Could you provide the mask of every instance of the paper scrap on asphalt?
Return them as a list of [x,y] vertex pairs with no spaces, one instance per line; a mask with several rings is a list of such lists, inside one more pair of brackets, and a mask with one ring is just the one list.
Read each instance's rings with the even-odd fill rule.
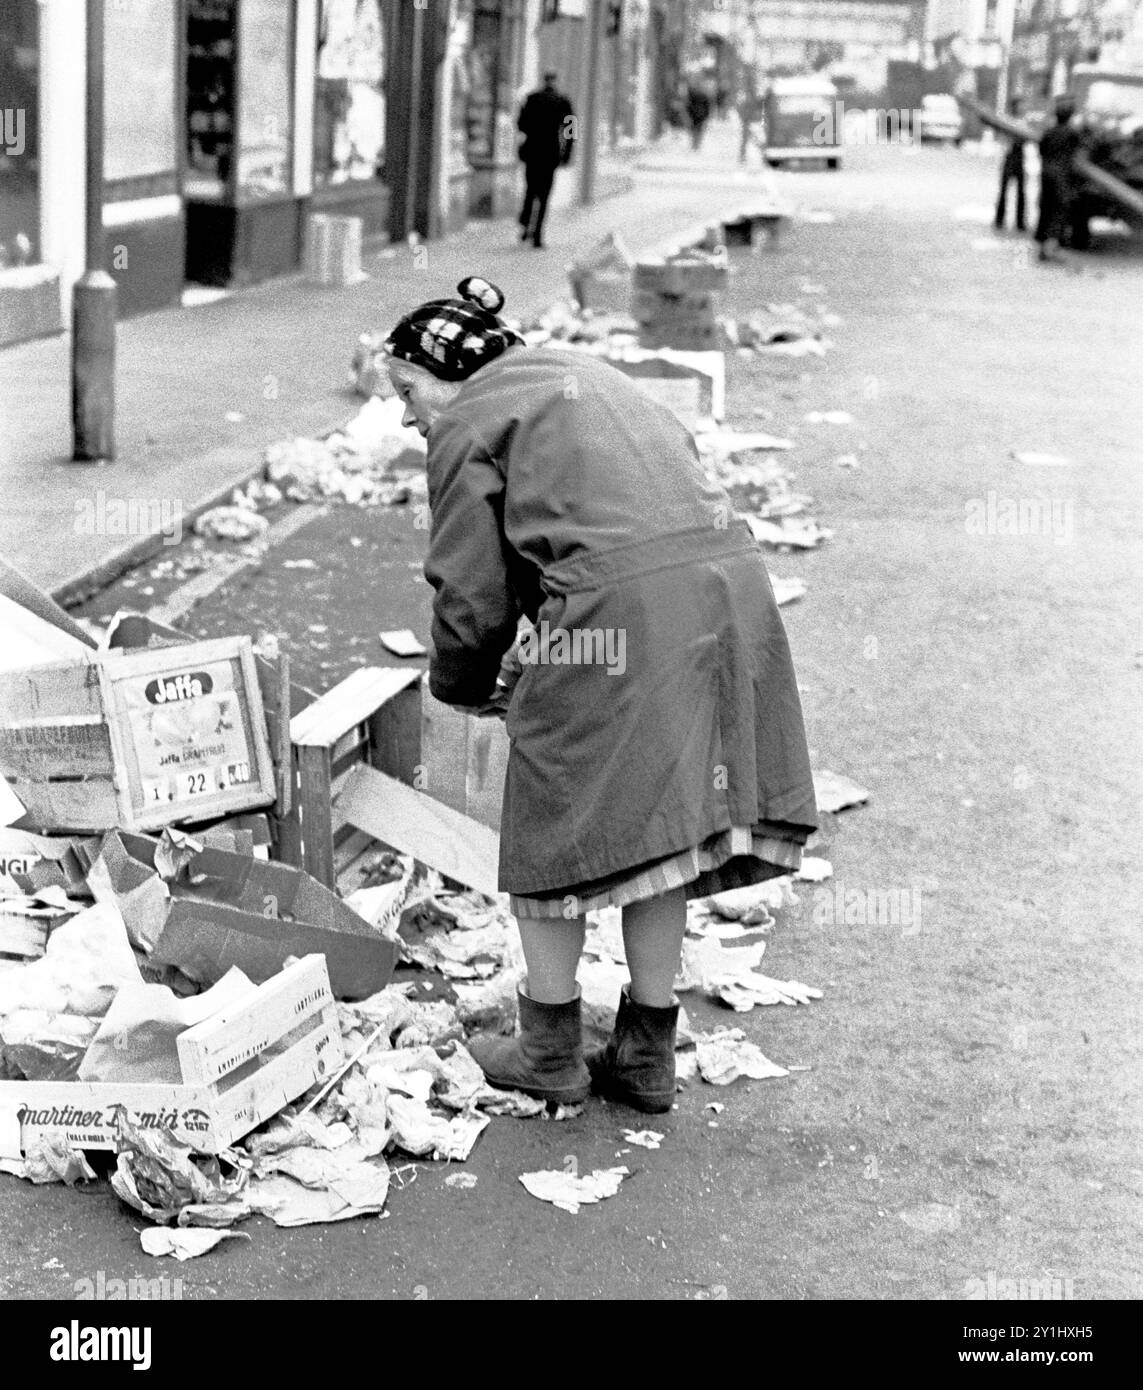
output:
[[837,456],[835,463],[840,467],[848,469],[858,469],[862,466],[857,455],[852,453]]
[[1013,450],[1010,455],[1014,461],[1023,465],[1035,467],[1066,467],[1071,466],[1073,461],[1065,456],[1044,452]]
[[710,1102],[703,1106],[704,1111],[711,1111],[717,1115],[723,1113],[727,1106],[720,1102]]
[[194,522],[194,533],[199,536],[232,541],[250,541],[264,536],[269,528],[269,523],[265,517],[250,507],[224,505],[210,509],[199,516]]
[[316,570],[318,567],[316,561],[308,557],[306,558],[286,560],[282,562],[282,569],[293,569]]
[[181,1261],[196,1258],[208,1252],[224,1241],[230,1239],[251,1240],[247,1233],[234,1231],[191,1227],[185,1228],[149,1227],[140,1232],[141,1245],[144,1252],[155,1257],[169,1256]]
[[829,411],[813,411],[806,414],[804,418],[807,423],[815,424],[846,425],[854,423],[854,418],[849,412],[841,410],[831,410]]
[[820,882],[833,877],[833,868],[831,863],[823,858],[811,856],[804,856],[800,868],[794,875],[796,880],[808,882]]
[[813,777],[816,804],[819,812],[831,813],[866,802],[870,795],[869,791],[844,776],[828,770],[815,771]]
[[467,1190],[474,1188],[478,1180],[476,1175],[464,1172],[449,1174],[445,1179],[445,1186]]
[[783,606],[804,597],[807,591],[807,585],[805,581],[799,578],[789,578],[771,575],[771,582],[777,606]]
[[656,1150],[660,1148],[665,1135],[652,1130],[645,1130],[637,1131],[625,1128],[622,1132],[624,1140],[631,1144],[651,1150]]
[[790,886],[790,878],[784,875],[762,883],[725,891],[703,900],[712,912],[727,920],[741,922],[746,925],[769,922],[771,911],[797,905],[798,901]]
[[747,1041],[740,1029],[721,1029],[711,1034],[701,1036],[696,1043],[696,1054],[699,1073],[705,1081],[718,1086],[728,1085],[740,1077],[759,1080],[784,1077],[788,1074],[786,1070],[769,1060],[756,1045]]
[[596,1203],[615,1195],[625,1177],[629,1176],[629,1168],[621,1166],[577,1176],[563,1170],[546,1170],[522,1174],[519,1179],[529,1193],[540,1200],[546,1201],[572,1214],[576,1214],[582,1205]]
[[399,657],[415,657],[422,656],[427,653],[427,649],[410,629],[383,631],[379,634],[381,642],[389,652]]
[[819,526],[812,518],[799,516],[784,516],[777,521],[746,513],[745,518],[756,541],[779,548],[784,547],[803,549],[817,548],[823,541],[833,538],[833,530]]

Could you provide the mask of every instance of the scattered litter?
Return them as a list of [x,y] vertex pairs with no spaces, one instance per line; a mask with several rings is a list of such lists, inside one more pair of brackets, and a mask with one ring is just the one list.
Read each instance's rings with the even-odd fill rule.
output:
[[805,581],[799,578],[785,578],[771,575],[771,583],[777,605],[784,606],[805,596],[807,589],[807,585]]
[[445,1186],[467,1190],[473,1189],[477,1185],[478,1177],[474,1174],[464,1172],[449,1174],[444,1180]]
[[70,1187],[81,1181],[95,1181],[96,1176],[82,1151],[72,1146],[64,1135],[43,1135],[30,1141],[22,1160],[0,1158],[0,1171],[28,1180],[37,1185],[60,1182]]
[[234,1231],[191,1227],[186,1228],[148,1227],[139,1232],[143,1252],[156,1257],[171,1256],[180,1261],[198,1257],[208,1252],[227,1239],[250,1240],[248,1233]]
[[413,657],[422,656],[427,653],[427,649],[410,629],[380,632],[380,640],[387,650],[398,657]]
[[835,461],[837,466],[848,469],[858,469],[862,466],[860,460],[856,454],[848,453],[837,457]]
[[813,424],[846,425],[854,424],[854,418],[849,412],[841,410],[832,410],[830,411],[813,411],[808,413],[804,416],[805,422]]
[[816,804],[819,812],[831,813],[866,802],[871,794],[867,790],[845,777],[828,770],[814,771],[813,776]]
[[269,526],[267,519],[259,513],[247,507],[224,505],[210,509],[199,516],[194,522],[194,531],[198,536],[231,541],[250,541],[265,535]]
[[282,568],[286,569],[311,570],[316,570],[318,567],[315,560],[308,558],[287,560],[282,562]]
[[920,1233],[930,1235],[956,1232],[961,1226],[960,1212],[954,1207],[935,1202],[931,1202],[898,1212],[900,1219],[912,1229]]
[[740,1029],[720,1029],[708,1035],[701,1035],[696,1042],[697,1065],[702,1078],[711,1084],[725,1086],[744,1076],[756,1080],[785,1077],[788,1071],[769,1060],[756,1045],[747,1041]]
[[660,1148],[665,1135],[652,1130],[637,1131],[629,1129],[623,1129],[622,1134],[626,1142],[651,1150],[656,1150]]
[[833,530],[819,526],[811,517],[785,516],[776,521],[747,514],[745,518],[756,541],[778,548],[815,549],[824,541],[832,538]]
[[1066,457],[1050,453],[1031,451],[1021,451],[1013,449],[1010,454],[1013,460],[1023,465],[1037,467],[1066,467],[1071,466],[1073,461]]
[[629,1170],[624,1166],[600,1170],[579,1176],[560,1170],[547,1170],[522,1174],[519,1179],[529,1193],[540,1200],[547,1201],[564,1210],[576,1215],[581,1205],[596,1203],[616,1194],[624,1178],[629,1176]]
[[[250,1216],[251,1208],[243,1198],[249,1174],[247,1163],[234,1152],[209,1156],[199,1155],[163,1130],[142,1128],[131,1123],[123,1106],[118,1106],[115,1112],[117,1167],[110,1184],[121,1200],[157,1223],[218,1227],[229,1226]],[[222,1163],[232,1169],[232,1176],[224,1175]]]
[[224,418],[229,423],[241,423],[245,418],[244,413],[232,410],[226,412]]
[[830,862],[822,858],[811,856],[804,856],[800,867],[794,876],[798,881],[813,882],[820,882],[833,877],[833,868]]
[[704,1105],[704,1111],[711,1111],[717,1115],[723,1113],[727,1106],[720,1102],[710,1102]]

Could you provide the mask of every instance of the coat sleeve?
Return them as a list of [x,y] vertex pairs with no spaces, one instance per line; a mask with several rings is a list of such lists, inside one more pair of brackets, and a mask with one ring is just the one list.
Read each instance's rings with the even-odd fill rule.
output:
[[484,704],[493,693],[503,655],[515,640],[520,606],[510,579],[503,531],[504,479],[486,449],[474,440],[462,423],[445,423],[438,440],[431,441],[429,464],[431,535],[425,574],[434,591],[429,689],[436,698],[450,705],[474,706]]

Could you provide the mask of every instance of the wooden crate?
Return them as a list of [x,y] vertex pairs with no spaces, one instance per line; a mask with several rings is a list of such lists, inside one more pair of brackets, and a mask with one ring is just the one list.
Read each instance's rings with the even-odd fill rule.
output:
[[160,1084],[68,1081],[56,1082],[0,1081],[0,1157],[19,1159],[36,1138],[62,1138],[75,1148],[115,1148],[115,1108],[124,1107],[131,1122],[141,1127],[167,1130],[200,1152],[218,1154],[318,1083],[329,1078],[344,1061],[334,1000],[323,956],[307,956],[259,987],[251,997],[184,1031],[177,1039],[182,1084]]
[[251,641],[242,637],[125,652],[99,652],[88,658],[0,673],[0,707],[5,713],[0,735],[0,769],[36,827],[52,831],[149,830],[271,805],[277,796],[265,717]]
[[500,720],[477,718],[439,703],[428,692],[419,669],[364,667],[291,720],[294,767],[293,809],[280,828],[278,858],[304,869],[328,887],[353,888],[355,869],[379,842],[416,858],[482,892],[495,893],[499,819],[508,752],[508,738]]

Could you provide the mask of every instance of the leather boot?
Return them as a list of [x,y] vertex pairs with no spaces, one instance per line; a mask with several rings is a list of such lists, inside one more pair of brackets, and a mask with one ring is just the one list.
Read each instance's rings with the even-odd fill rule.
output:
[[519,1032],[513,1039],[481,1034],[470,1041],[469,1050],[482,1069],[489,1084],[500,1089],[519,1090],[530,1096],[554,1103],[572,1105],[585,1101],[590,1091],[590,1078],[583,1057],[580,994],[567,1003],[551,1004],[534,1001],[520,987],[517,992]]
[[623,989],[613,1033],[605,1048],[588,1056],[587,1063],[591,1074],[593,1091],[647,1113],[657,1114],[669,1111],[676,1099],[675,1045],[679,1003],[664,1007],[644,1006],[632,999],[629,986]]

